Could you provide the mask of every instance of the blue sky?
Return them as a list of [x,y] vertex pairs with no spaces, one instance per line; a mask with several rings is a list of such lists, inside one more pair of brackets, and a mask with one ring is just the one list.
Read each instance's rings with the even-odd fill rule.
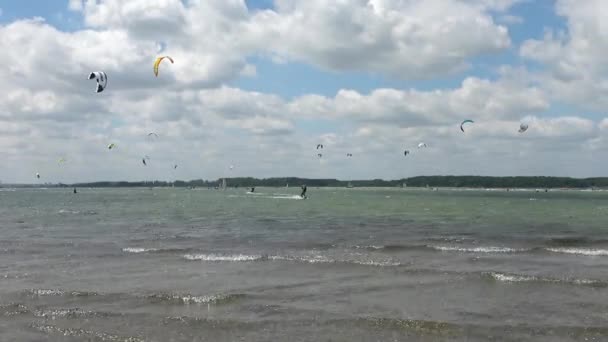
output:
[[[283,65],[278,65],[267,59],[261,58],[251,58],[251,62],[256,65],[259,79],[241,79],[234,84],[246,89],[276,93],[280,94],[286,97],[292,97],[307,93],[319,93],[329,96],[334,95],[339,89],[346,88],[365,93],[377,88],[387,87],[396,88],[414,88],[422,90],[429,90],[439,88],[451,88],[459,86],[464,77],[476,77],[493,79],[497,77],[496,68],[501,65],[528,66],[533,63],[522,61],[518,54],[519,47],[526,39],[541,39],[546,29],[564,30],[565,18],[558,17],[553,10],[554,4],[553,0],[545,1],[526,1],[515,5],[507,14],[523,18],[523,22],[508,25],[513,47],[505,51],[476,57],[471,62],[471,67],[464,72],[444,77],[425,80],[414,79],[408,80],[390,78],[377,74],[354,72],[328,72],[303,63],[294,62]],[[248,0],[249,8],[272,8],[271,0]],[[295,79],[299,80],[297,87],[285,87],[286,80]],[[499,17],[505,14],[495,14],[495,20],[499,21]],[[265,80],[260,84],[259,78]]]
[[[496,78],[496,67],[503,65],[532,65],[520,59],[518,55],[519,46],[527,39],[541,38],[545,29],[564,30],[565,20],[553,13],[554,0],[545,1],[525,1],[514,5],[507,14],[523,18],[522,22],[508,25],[512,44],[511,48],[502,52],[480,56],[471,60],[471,67],[464,72],[444,77],[422,80],[410,80],[396,79],[367,72],[331,72],[302,63],[294,62],[286,64],[277,64],[264,57],[251,57],[248,61],[257,67],[258,78],[241,78],[232,82],[233,85],[250,90],[274,93],[290,98],[309,93],[316,93],[331,96],[344,87],[366,93],[377,88],[387,87],[396,88],[414,88],[422,90],[457,87],[465,77]],[[0,7],[3,11],[0,22],[5,23],[24,18],[41,17],[54,26],[65,31],[73,31],[83,27],[81,14],[68,10],[67,1],[63,0],[0,0]],[[249,10],[273,9],[273,0],[246,0]],[[294,87],[285,87],[285,82],[292,79],[299,79],[298,85]],[[496,13],[495,20],[499,21],[503,13]]]

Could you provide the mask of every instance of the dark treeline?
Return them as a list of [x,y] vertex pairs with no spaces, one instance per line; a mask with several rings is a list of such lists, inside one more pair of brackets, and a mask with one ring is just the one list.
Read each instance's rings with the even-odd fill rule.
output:
[[[250,187],[254,186],[281,187],[288,185],[292,187],[298,187],[305,184],[312,187],[345,187],[350,183],[355,187],[399,187],[404,185],[410,187],[460,187],[483,188],[597,188],[608,187],[608,177],[582,179],[562,177],[497,177],[475,176],[420,176],[396,180],[384,180],[380,179],[344,181],[333,179],[311,179],[292,177],[284,177],[260,179],[248,177],[236,178],[226,178],[227,187]],[[131,182],[122,181],[118,182],[98,182],[71,184],[46,184],[43,186],[78,187],[167,187],[171,186],[180,187],[219,187],[222,180],[199,180],[167,182],[163,181]]]

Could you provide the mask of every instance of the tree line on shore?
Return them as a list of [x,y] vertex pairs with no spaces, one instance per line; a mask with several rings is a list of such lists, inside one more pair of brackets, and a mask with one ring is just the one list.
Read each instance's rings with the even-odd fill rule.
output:
[[[442,187],[491,188],[601,188],[608,187],[608,177],[586,178],[553,177],[535,176],[496,177],[483,176],[419,176],[394,180],[373,179],[369,180],[354,180],[350,181],[334,179],[313,179],[293,177],[280,177],[259,179],[250,177],[242,177],[226,178],[227,187],[278,187],[307,185],[313,187],[344,187],[348,186],[359,187]],[[44,187],[166,187],[187,187],[210,188],[222,186],[222,179],[214,180],[198,180],[183,181],[179,180],[173,182],[161,181],[138,181],[134,182],[120,181],[105,181],[70,184],[50,184],[10,185],[6,184],[3,186]]]

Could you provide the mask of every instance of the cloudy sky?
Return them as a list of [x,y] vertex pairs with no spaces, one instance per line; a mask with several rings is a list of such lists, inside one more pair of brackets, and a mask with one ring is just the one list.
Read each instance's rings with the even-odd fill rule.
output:
[[[0,0],[0,49],[4,52],[0,69],[0,180],[4,182],[35,182],[36,171],[48,182],[169,179],[215,179],[221,176],[363,178],[393,178],[441,174],[506,175],[607,176],[608,164],[608,77],[608,0],[213,0]],[[106,71],[109,79],[106,91],[96,94],[94,81],[86,79],[90,71]],[[171,55],[176,64],[162,62],[159,78],[153,76],[152,65],[156,56]],[[463,134],[458,127],[463,119],[475,120]],[[531,126],[524,135],[517,132],[521,121]],[[323,158],[317,158],[316,144],[324,144]],[[157,132],[159,139],[147,140],[147,132]],[[145,154],[151,158],[147,167],[140,162]],[[417,150],[417,143],[425,142],[429,148]],[[108,143],[117,143],[117,149],[107,150]],[[413,150],[404,158],[403,149]]]

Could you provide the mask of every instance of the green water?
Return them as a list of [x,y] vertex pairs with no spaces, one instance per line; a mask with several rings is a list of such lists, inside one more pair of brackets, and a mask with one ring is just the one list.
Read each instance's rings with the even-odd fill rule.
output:
[[409,340],[437,341],[536,340],[547,341],[608,340],[605,324],[608,308],[608,193],[572,191],[484,191],[408,189],[308,189],[306,201],[299,198],[299,188],[256,188],[256,194],[246,194],[246,190],[126,189],[82,189],[75,195],[68,189],[29,189],[0,192],[0,340],[68,340],[223,341],[246,340],[344,341]]

